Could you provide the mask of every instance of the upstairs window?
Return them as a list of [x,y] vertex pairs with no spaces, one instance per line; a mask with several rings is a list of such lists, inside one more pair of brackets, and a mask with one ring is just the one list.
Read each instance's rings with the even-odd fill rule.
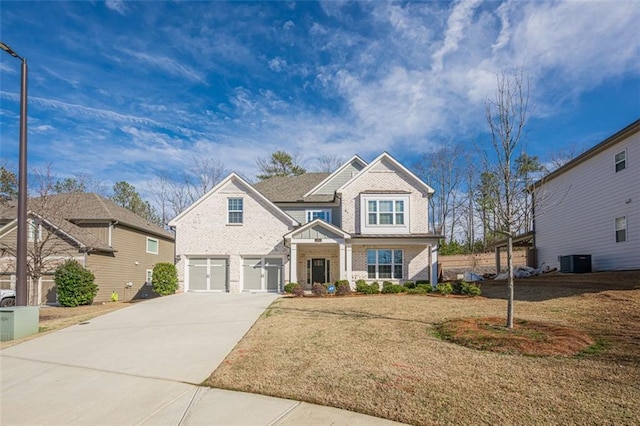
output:
[[379,249],[380,250],[369,249],[367,252],[367,263],[368,279],[403,279],[403,250]]
[[404,200],[367,200],[367,225],[405,225],[405,217]]
[[33,241],[42,241],[42,228],[39,220],[28,219],[27,224],[28,241],[32,242]]
[[627,241],[627,231],[626,216],[622,216],[624,217],[619,217],[615,219],[615,233],[616,243],[623,242]]
[[156,254],[156,256],[159,252],[159,242],[158,240],[153,238],[147,237],[146,242],[146,249],[147,253]]
[[329,223],[331,223],[331,210],[327,209],[322,209],[324,210],[307,210],[306,213],[306,219],[307,223],[319,218]]
[[615,171],[616,173],[626,169],[626,151],[622,151],[615,155]]
[[243,198],[228,198],[228,224],[243,224]]

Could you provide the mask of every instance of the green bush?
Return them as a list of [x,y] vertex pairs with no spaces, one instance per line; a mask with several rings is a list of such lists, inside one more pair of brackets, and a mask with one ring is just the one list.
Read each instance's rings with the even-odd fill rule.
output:
[[437,292],[444,295],[450,294],[453,292],[453,288],[451,284],[452,283],[446,282],[445,283],[441,283],[437,284],[436,289]]
[[383,285],[382,293],[386,294],[399,293],[403,292],[407,290],[404,286],[390,283],[386,285]]
[[358,280],[356,283],[356,291],[365,294],[376,294],[380,293],[380,287],[378,282],[374,282],[370,284],[367,284],[366,281],[362,280]]
[[80,265],[76,260],[68,260],[58,267],[55,272],[55,282],[57,289],[58,300],[61,306],[69,307],[73,307],[81,305],[91,305],[98,291],[98,286],[94,283],[95,278],[93,274],[88,270]]
[[429,284],[428,284],[421,283],[416,285],[416,289],[422,289],[425,293],[429,293],[434,291],[432,286]]
[[402,285],[408,289],[412,289],[416,288],[416,283],[415,283],[411,281],[407,281]]
[[323,296],[327,295],[327,289],[326,285],[319,283],[314,283],[312,286],[312,293],[316,296]]
[[429,284],[429,285],[431,284],[430,281],[426,280],[417,280],[416,282],[416,286],[420,285]]
[[350,284],[348,280],[339,280],[335,282],[336,291],[336,295],[339,296],[343,296],[347,295],[351,293],[351,288]]
[[462,282],[461,289],[461,294],[468,295],[468,296],[473,297],[481,295],[481,288],[479,284],[473,283]]
[[299,287],[301,286],[297,283],[293,282],[289,283],[287,283],[284,287],[284,292],[287,293],[291,294],[295,292],[294,291],[295,287]]
[[157,263],[153,269],[152,278],[153,290],[157,293],[163,296],[167,295],[174,294],[178,288],[178,282],[177,269],[173,263]]
[[410,288],[405,291],[409,294],[426,294],[430,292],[429,290],[428,290],[424,287],[417,287],[415,288]]

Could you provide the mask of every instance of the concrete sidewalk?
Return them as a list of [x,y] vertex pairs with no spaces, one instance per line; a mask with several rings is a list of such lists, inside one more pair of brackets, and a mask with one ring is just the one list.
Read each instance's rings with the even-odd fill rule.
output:
[[342,410],[282,399],[196,386],[209,376],[277,296],[273,294],[196,294],[188,293],[141,302],[94,319],[86,324],[73,326],[0,351],[0,421],[1,425],[48,424],[188,425],[205,424],[231,425],[394,424],[389,421]]

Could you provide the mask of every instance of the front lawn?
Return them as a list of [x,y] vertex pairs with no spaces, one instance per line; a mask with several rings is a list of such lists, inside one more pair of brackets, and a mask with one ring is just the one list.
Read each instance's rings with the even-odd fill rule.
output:
[[504,283],[483,283],[483,298],[436,297],[413,295],[378,295],[354,297],[281,298],[270,307],[205,384],[216,387],[259,393],[337,407],[412,424],[640,424],[640,275],[631,273],[600,275],[593,283],[594,274],[582,276],[586,284],[572,283],[570,279],[538,277],[516,283],[516,318],[524,320],[574,328],[590,336],[596,343],[577,356],[521,356],[472,349],[442,340],[438,335],[438,326],[448,320],[479,317],[505,317]]

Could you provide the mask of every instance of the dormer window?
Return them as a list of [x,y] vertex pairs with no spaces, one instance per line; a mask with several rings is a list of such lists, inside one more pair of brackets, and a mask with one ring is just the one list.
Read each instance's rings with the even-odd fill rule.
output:
[[316,219],[321,219],[329,223],[331,223],[331,210],[329,209],[323,209],[319,210],[307,210],[306,213],[306,221],[307,223],[311,222]]

